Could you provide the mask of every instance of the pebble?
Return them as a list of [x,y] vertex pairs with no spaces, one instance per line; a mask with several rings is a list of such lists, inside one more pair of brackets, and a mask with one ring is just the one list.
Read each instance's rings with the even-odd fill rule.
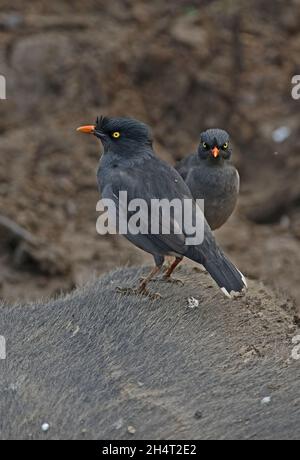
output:
[[271,403],[271,397],[267,396],[269,397],[264,397],[261,402],[262,405],[266,405]]
[[285,141],[291,134],[291,130],[290,128],[286,126],[283,126],[278,128],[273,131],[272,136],[273,141],[277,143],[281,143]]
[[199,300],[193,297],[192,297],[188,299],[188,307],[191,308],[195,308],[199,307]]
[[50,426],[48,423],[43,423],[41,427],[43,432],[47,432],[49,430]]
[[136,433],[136,429],[132,426],[130,424],[127,429],[130,434],[135,434]]

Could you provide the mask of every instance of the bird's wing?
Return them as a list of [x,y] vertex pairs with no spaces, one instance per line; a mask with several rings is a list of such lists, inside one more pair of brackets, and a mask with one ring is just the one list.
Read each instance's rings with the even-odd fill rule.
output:
[[[204,218],[204,239],[202,243],[195,246],[187,245],[185,232],[178,234],[162,234],[154,235],[150,233],[134,235],[133,234],[125,235],[136,246],[154,255],[166,255],[179,254],[203,265],[225,294],[229,296],[232,291],[241,292],[246,285],[245,278],[233,264],[226,257],[216,243],[215,239],[209,226]],[[181,177],[175,169],[157,159],[157,157],[130,168],[115,168],[102,192],[104,197],[113,199],[118,206],[120,205],[118,196],[120,191],[128,191],[128,201],[138,198],[145,200],[148,206],[152,198],[171,200],[177,198],[183,200],[187,198],[192,199],[191,192]],[[194,210],[199,209],[196,205],[193,200]],[[141,216],[142,220],[146,214]]]
[[179,173],[185,181],[189,173],[190,169],[193,165],[194,163],[195,155],[193,154],[185,158],[176,165],[175,168]]
[[[147,204],[147,211],[139,210],[140,220],[144,223],[151,223],[151,200],[155,199],[160,200],[166,199],[171,200],[178,199],[183,203],[184,198],[192,200],[190,191],[176,170],[170,166],[154,157],[142,163],[130,168],[115,168],[111,174],[109,183],[102,192],[102,198],[113,198],[119,210],[121,204],[119,198],[119,191],[127,191],[128,204],[131,200],[140,199],[144,200]],[[134,235],[129,231],[128,239],[144,250],[151,253],[174,253],[184,255],[187,251],[186,240],[187,236],[184,229],[182,222],[177,222],[175,217],[171,212],[170,221],[171,233],[159,219],[159,234],[153,234],[149,226],[147,234]],[[136,213],[133,211],[127,213],[127,222]],[[193,212],[196,212],[196,205],[193,203]],[[178,228],[178,233],[174,233],[174,228]]]

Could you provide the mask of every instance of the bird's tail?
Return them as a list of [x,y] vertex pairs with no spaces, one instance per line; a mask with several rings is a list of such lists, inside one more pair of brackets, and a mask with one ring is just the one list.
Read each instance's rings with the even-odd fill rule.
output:
[[201,261],[195,257],[191,258],[201,263],[205,268],[223,292],[227,297],[232,298],[232,294],[241,292],[247,288],[247,282],[244,276],[233,264],[225,255],[219,248],[210,259],[204,258]]
[[243,274],[227,259],[225,255],[221,253],[221,257],[216,260],[211,260],[204,262],[204,266],[209,273],[221,289],[224,294],[228,297],[232,298],[232,293],[238,293],[242,291],[247,287],[247,283],[245,278]]

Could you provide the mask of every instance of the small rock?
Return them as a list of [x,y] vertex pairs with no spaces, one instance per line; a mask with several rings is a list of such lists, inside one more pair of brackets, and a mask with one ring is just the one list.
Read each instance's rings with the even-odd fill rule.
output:
[[192,297],[188,299],[188,308],[195,308],[199,307],[199,300],[193,297]]
[[41,428],[43,432],[47,432],[49,430],[50,426],[48,423],[43,423],[41,427]]
[[136,430],[133,426],[129,425],[131,426],[128,426],[127,431],[128,429],[128,433],[133,434],[137,433],[136,432]]
[[194,415],[195,418],[199,420],[203,418],[203,414],[202,413],[200,410],[197,410]]
[[286,126],[282,126],[273,131],[272,136],[273,141],[277,143],[281,143],[285,141],[291,134],[291,130],[290,128]]
[[261,402],[262,405],[267,405],[271,403],[271,398],[269,395],[268,397],[264,397]]

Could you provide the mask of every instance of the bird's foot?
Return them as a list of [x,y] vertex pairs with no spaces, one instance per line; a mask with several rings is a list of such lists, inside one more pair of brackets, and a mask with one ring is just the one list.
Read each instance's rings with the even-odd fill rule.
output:
[[135,288],[125,288],[117,287],[116,290],[117,293],[123,295],[128,296],[133,295],[140,296],[144,296],[148,298],[153,300],[157,300],[162,299],[162,296],[158,293],[152,293],[145,288],[143,287]]
[[128,288],[116,287],[116,291],[118,294],[127,295],[131,295],[136,294],[136,290],[132,288],[126,287]]
[[[181,279],[175,278],[168,276],[161,276],[163,277],[153,279],[148,282],[154,283],[161,282],[159,283],[164,283],[166,282],[172,284],[176,284],[182,286],[184,286],[185,285],[183,281]],[[143,279],[140,280],[143,281]]]
[[149,279],[145,277],[141,277],[140,279],[139,277],[139,282],[142,290],[142,286],[149,283],[150,282],[155,282],[159,279],[156,278],[152,279],[149,280]]
[[164,276],[159,276],[161,277],[157,277],[149,280],[146,278],[139,278],[139,283],[140,281],[141,286],[145,283],[147,282],[147,284],[150,283],[161,283],[165,281],[165,280]]
[[160,300],[164,298],[163,297],[160,293],[156,292],[157,293],[151,293],[148,291],[146,291],[146,293],[141,295],[145,295],[149,298],[156,301],[156,300]]
[[163,276],[162,280],[168,283],[179,285],[183,287],[185,285],[183,281],[182,280],[178,278],[174,278],[169,276]]

